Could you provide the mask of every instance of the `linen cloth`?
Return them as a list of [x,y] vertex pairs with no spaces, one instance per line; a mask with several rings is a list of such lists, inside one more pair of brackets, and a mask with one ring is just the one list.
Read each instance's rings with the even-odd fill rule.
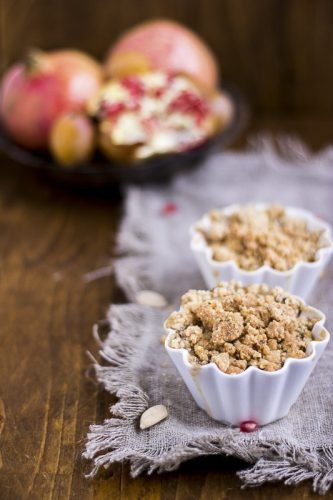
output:
[[[203,455],[220,454],[233,455],[252,465],[238,473],[246,485],[255,485],[270,481],[283,481],[288,484],[295,484],[306,479],[312,479],[314,491],[326,493],[333,483],[333,348],[331,342],[297,401],[287,417],[248,434],[213,420],[197,406],[165,351],[160,339],[163,334],[163,322],[172,309],[178,309],[180,296],[190,288],[206,288],[189,248],[188,227],[210,208],[241,202],[275,202],[307,208],[328,222],[333,223],[333,148],[328,148],[315,155],[310,154],[304,145],[288,138],[274,142],[261,137],[247,152],[226,152],[214,155],[197,170],[181,175],[162,185],[130,187],[125,190],[125,212],[118,239],[118,257],[114,265],[118,283],[126,293],[130,304],[112,305],[107,313],[111,331],[105,340],[100,340],[100,354],[105,363],[95,363],[96,377],[108,391],[117,395],[118,401],[111,409],[112,414],[103,424],[90,426],[84,456],[93,460],[92,477],[101,466],[107,467],[115,461],[129,460],[133,476],[146,472],[173,470],[186,460]],[[333,331],[333,269],[330,263],[308,302],[326,313],[328,330]],[[140,416],[145,409],[156,404],[164,404],[168,409],[168,419],[142,432],[138,424]],[[146,289],[156,291],[167,297],[170,308],[159,310],[134,303],[137,292]]]

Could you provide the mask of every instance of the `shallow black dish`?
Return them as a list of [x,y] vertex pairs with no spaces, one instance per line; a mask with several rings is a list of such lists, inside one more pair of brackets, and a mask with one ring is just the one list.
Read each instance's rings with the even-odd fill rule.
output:
[[89,164],[85,164],[73,169],[66,169],[58,165],[48,153],[27,150],[13,142],[3,129],[0,129],[0,149],[10,158],[41,175],[55,181],[72,185],[83,186],[104,186],[110,184],[116,184],[154,182],[162,181],[178,172],[193,168],[215,149],[229,146],[240,134],[248,123],[248,107],[243,97],[237,89],[230,85],[225,85],[221,88],[232,100],[234,107],[234,116],[229,126],[197,148],[182,153],[161,155],[145,160],[135,165],[129,165],[114,163],[97,153]]

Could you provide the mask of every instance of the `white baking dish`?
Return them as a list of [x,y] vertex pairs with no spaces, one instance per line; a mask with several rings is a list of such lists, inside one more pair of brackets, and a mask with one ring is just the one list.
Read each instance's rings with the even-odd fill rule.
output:
[[291,407],[296,401],[315,366],[327,345],[330,337],[328,332],[324,327],[325,315],[316,309],[308,306],[307,311],[312,314],[318,316],[318,321],[313,328],[313,335],[316,340],[311,341],[307,349],[308,356],[302,359],[288,358],[281,369],[273,372],[264,371],[252,366],[239,374],[227,374],[221,371],[214,362],[203,365],[194,365],[189,362],[187,349],[176,349],[169,346],[170,336],[174,333],[174,329],[166,328],[167,336],[165,343],[165,348],[199,407],[206,411],[213,419],[236,426],[240,426],[242,422],[253,421],[260,426],[273,422],[287,415]]
[[[217,261],[212,258],[212,252],[203,235],[197,228],[208,229],[210,222],[208,214],[204,215],[199,221],[192,225],[190,229],[191,239],[191,247],[207,286],[212,289],[218,282],[236,280],[244,285],[248,285],[256,283],[264,283],[271,287],[278,286],[291,293],[306,299],[317,281],[322,274],[330,258],[333,251],[333,243],[330,226],[308,211],[300,208],[290,207],[285,207],[286,213],[288,215],[305,219],[310,230],[324,230],[322,240],[327,246],[319,249],[316,255],[317,259],[313,262],[298,261],[292,269],[285,271],[278,271],[269,266],[265,265],[253,271],[248,271],[240,268],[234,260],[222,262]],[[232,205],[220,210],[221,213],[227,215],[240,208],[240,205]],[[268,204],[253,204],[254,208],[263,209],[269,205]]]

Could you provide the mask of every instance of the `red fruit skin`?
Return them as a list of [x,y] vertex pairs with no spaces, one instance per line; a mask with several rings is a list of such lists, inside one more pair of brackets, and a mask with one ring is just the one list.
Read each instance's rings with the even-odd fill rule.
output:
[[47,61],[47,66],[41,66],[34,69],[30,75],[24,64],[17,64],[8,69],[3,78],[0,93],[0,112],[1,120],[6,129],[16,142],[30,149],[39,149],[47,147],[51,127],[58,116],[66,111],[79,111],[84,109],[87,101],[100,87],[102,80],[101,68],[95,62],[83,54],[73,51],[59,51],[43,55]]
[[26,147],[32,149],[41,148],[46,145],[50,128],[55,118],[65,107],[59,88],[57,80],[52,76],[39,75],[31,78],[26,78],[24,65],[20,64],[14,66],[5,74],[1,90],[1,118],[8,132],[17,142]]
[[214,90],[218,83],[218,69],[216,60],[213,54],[206,44],[194,33],[181,24],[167,20],[155,20],[137,26],[125,33],[111,49],[106,60],[106,71],[109,76],[116,76],[113,71],[122,57],[137,54],[141,60],[144,55],[148,69],[164,71],[173,74],[186,74],[190,76],[199,84],[208,91]]
[[98,91],[102,83],[102,69],[96,61],[87,55],[81,52],[73,50],[64,50],[49,53],[50,61],[52,65],[54,74],[57,75],[62,85],[66,103],[70,107],[65,111],[79,111],[84,109],[88,99]]

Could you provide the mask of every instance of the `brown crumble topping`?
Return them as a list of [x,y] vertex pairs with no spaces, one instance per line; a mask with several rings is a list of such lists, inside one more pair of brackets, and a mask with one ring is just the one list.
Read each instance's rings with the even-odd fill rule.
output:
[[259,209],[252,205],[245,205],[232,213],[227,215],[217,210],[209,211],[210,226],[207,230],[197,225],[197,230],[201,232],[205,238],[207,243],[212,250],[212,258],[217,261],[235,260],[240,268],[247,270],[255,270],[265,264],[279,271],[285,271],[290,269],[299,261],[312,262],[316,260],[316,251],[323,246],[320,241],[323,230],[309,231],[305,219],[288,216],[282,206],[272,205],[264,209]]
[[221,282],[213,290],[190,290],[181,298],[181,309],[171,314],[166,322],[166,327],[174,330],[169,343],[172,348],[185,348],[189,353],[191,362],[197,365],[214,362],[222,372],[229,374],[242,373],[248,366],[254,366],[267,371],[275,371],[281,368],[287,358],[305,358],[308,344],[313,340],[312,330],[318,318],[315,314],[309,315],[309,309],[297,298],[279,287],[271,288],[263,284],[257,284],[244,287],[236,282],[225,283]]

